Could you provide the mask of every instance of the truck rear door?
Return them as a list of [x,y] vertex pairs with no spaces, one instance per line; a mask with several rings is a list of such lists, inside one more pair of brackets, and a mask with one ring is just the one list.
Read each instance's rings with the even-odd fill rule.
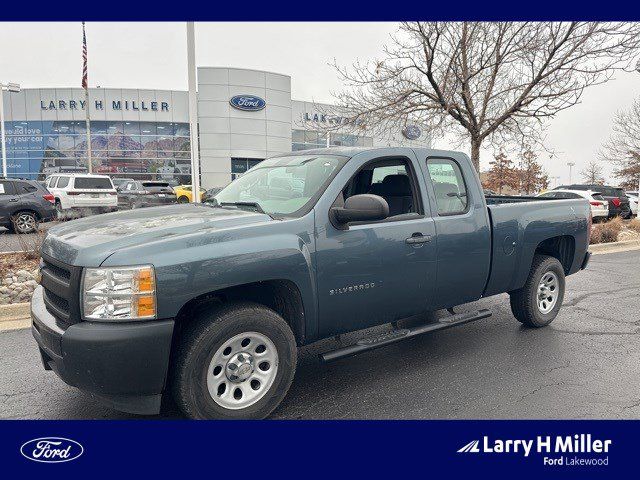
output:
[[426,180],[436,232],[436,254],[437,258],[435,296],[434,308],[445,308],[476,300],[481,297],[490,272],[491,246],[491,234],[488,215],[479,179],[468,158],[458,154],[442,152],[443,155],[426,154],[419,160]]

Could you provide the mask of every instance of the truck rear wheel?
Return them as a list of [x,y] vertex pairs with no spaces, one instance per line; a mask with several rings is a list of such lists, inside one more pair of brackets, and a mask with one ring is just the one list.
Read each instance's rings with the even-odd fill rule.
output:
[[529,276],[523,288],[510,293],[510,303],[513,314],[517,320],[529,327],[539,328],[549,325],[556,317],[562,305],[565,289],[565,279],[564,270],[560,262],[554,257],[543,255],[535,255]]
[[196,320],[193,326],[184,333],[178,343],[172,373],[172,388],[175,401],[186,416],[195,419],[262,419],[269,415],[280,403],[288,391],[295,373],[297,354],[295,337],[287,323],[275,312],[259,304],[245,303],[223,307]]

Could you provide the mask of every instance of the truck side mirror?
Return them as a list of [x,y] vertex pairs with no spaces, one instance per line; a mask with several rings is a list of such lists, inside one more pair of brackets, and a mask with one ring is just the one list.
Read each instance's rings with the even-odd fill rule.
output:
[[345,202],[344,207],[334,207],[330,209],[333,222],[343,226],[351,222],[372,221],[383,220],[389,216],[389,207],[387,201],[383,198],[377,195],[369,194],[362,194],[349,197]]

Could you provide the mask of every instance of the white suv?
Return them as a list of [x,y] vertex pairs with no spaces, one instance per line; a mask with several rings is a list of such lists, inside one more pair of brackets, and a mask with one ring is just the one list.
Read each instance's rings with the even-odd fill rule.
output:
[[537,195],[537,197],[563,199],[572,199],[583,198],[589,201],[593,221],[604,220],[608,219],[609,212],[608,203],[600,193],[595,191],[589,190],[554,189]]
[[117,192],[110,178],[104,175],[78,174],[54,174],[46,179],[45,185],[49,191],[54,197],[55,204],[59,214],[73,209],[77,210],[84,209],[98,210],[102,212],[113,211],[117,210],[118,201]]

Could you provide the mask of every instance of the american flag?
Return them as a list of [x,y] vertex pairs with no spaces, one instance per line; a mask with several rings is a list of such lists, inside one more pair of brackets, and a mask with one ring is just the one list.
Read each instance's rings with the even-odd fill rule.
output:
[[83,46],[82,53],[83,61],[82,84],[82,88],[86,90],[88,87],[88,79],[87,56],[87,46],[85,28],[85,22],[82,22],[83,36]]

